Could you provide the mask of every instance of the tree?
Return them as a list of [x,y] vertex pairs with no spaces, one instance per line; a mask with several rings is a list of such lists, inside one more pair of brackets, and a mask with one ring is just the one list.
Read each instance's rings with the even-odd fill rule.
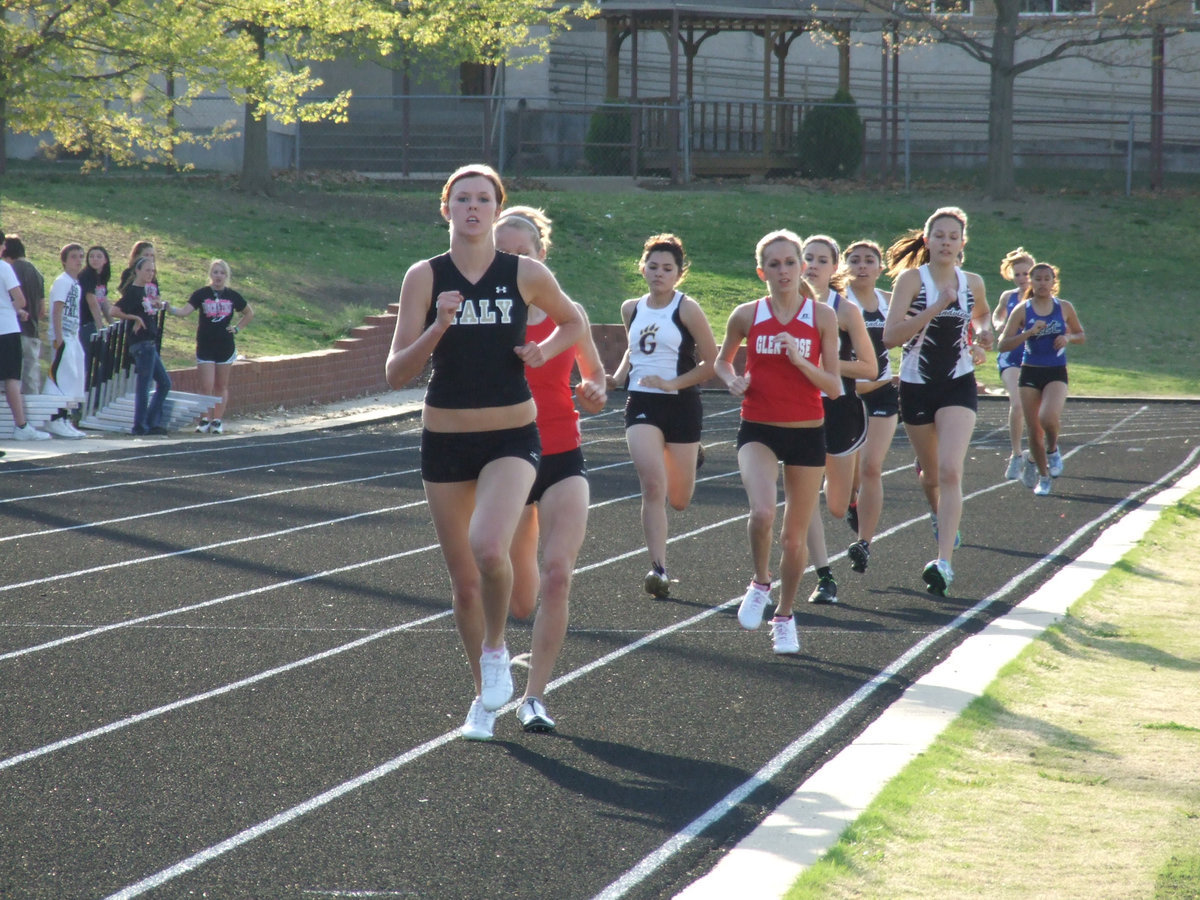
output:
[[[987,180],[988,193],[997,200],[1011,197],[1015,191],[1013,153],[1014,87],[1017,76],[1038,67],[1068,58],[1086,58],[1103,64],[1114,62],[1097,51],[1103,46],[1150,39],[1154,25],[1184,6],[1182,0],[1097,0],[1095,12],[1054,15],[1021,16],[1022,8],[1030,0],[993,0],[995,15],[990,32],[974,26],[971,17],[961,14],[969,7],[966,0],[954,0],[950,3],[921,3],[917,0],[866,0],[866,4],[910,26],[912,40],[932,39],[958,47],[989,68],[989,106]],[[1018,46],[1026,53],[1021,59],[1018,55]]]
[[203,133],[178,131],[172,113],[206,93],[226,94],[245,106],[242,188],[264,191],[269,184],[266,120],[308,121],[345,115],[349,92],[322,102],[306,98],[322,83],[298,60],[321,60],[352,53],[360,58],[388,59],[402,46],[460,61],[497,62],[518,48],[530,48],[534,60],[573,13],[590,14],[590,8],[560,5],[548,10],[536,0],[269,0],[242,3],[237,0],[0,0],[0,172],[4,164],[3,130],[6,124],[18,133],[49,133],[64,150],[123,163],[157,161],[171,163],[174,147],[189,140],[204,143],[234,135],[237,125],[231,121]]

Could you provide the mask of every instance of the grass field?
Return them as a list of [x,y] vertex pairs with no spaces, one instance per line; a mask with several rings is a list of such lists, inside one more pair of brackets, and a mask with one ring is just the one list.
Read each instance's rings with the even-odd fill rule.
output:
[[[617,322],[621,300],[644,292],[635,266],[646,235],[673,230],[685,240],[693,266],[685,286],[707,311],[718,337],[733,306],[762,292],[753,267],[753,245],[764,232],[781,227],[832,235],[842,243],[865,236],[885,244],[909,227],[918,227],[937,205],[961,205],[971,217],[966,267],[984,276],[991,303],[1008,285],[998,274],[999,259],[1018,244],[1063,269],[1062,296],[1075,302],[1088,336],[1087,345],[1071,348],[1072,391],[1077,394],[1200,395],[1200,308],[1191,301],[1192,267],[1200,242],[1194,193],[1128,197],[1104,194],[1035,193],[1009,203],[992,202],[965,187],[927,187],[908,192],[843,185],[700,185],[685,190],[557,191],[532,180],[510,184],[510,201],[544,206],[556,221],[550,262],[568,293],[588,306],[593,322]],[[437,209],[437,185],[405,185],[347,179],[310,183],[281,182],[272,198],[238,194],[226,177],[139,175],[80,176],[17,166],[9,174],[0,194],[0,222],[23,235],[31,258],[50,279],[58,272],[57,250],[67,240],[106,245],[119,272],[133,241],[145,238],[158,245],[160,282],[167,297],[177,303],[206,282],[207,262],[218,255],[230,261],[237,286],[255,307],[257,319],[238,344],[244,354],[260,357],[322,348],[395,298],[408,264],[446,248],[446,231]],[[194,334],[188,322],[171,325],[163,353],[169,366],[190,365]],[[989,364],[982,379],[997,380]]]
[[890,783],[824,858],[801,876],[785,900],[832,900],[836,898],[1088,898],[1092,900],[1194,900],[1200,896],[1200,717],[1196,703],[1196,675],[1200,668],[1200,634],[1194,626],[1200,581],[1200,495],[1195,493],[1165,512],[1137,548],[1117,564],[1052,628],[1002,671],[1000,677],[931,746]]

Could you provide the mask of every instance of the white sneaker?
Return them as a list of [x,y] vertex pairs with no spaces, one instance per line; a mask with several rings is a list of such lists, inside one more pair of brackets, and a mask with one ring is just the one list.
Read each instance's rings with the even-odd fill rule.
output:
[[210,423],[208,419],[202,417],[196,427],[194,433],[204,434],[209,432],[210,427]]
[[762,624],[764,611],[770,600],[769,591],[763,590],[752,580],[738,609],[738,621],[742,628],[752,631],[757,629]]
[[795,654],[800,652],[800,644],[793,616],[783,620],[773,619],[771,623],[773,642],[773,652],[778,655]]
[[1022,456],[1018,454],[1010,457],[1006,470],[1005,475],[1006,480],[1017,480],[1021,475],[1023,460]]
[[68,422],[68,426],[75,435],[79,438],[85,438],[88,436],[86,432],[80,429],[72,423]]
[[49,440],[52,435],[34,428],[27,423],[20,427],[14,427],[12,437],[16,441],[36,441]]
[[482,688],[479,698],[485,710],[493,712],[504,706],[512,698],[514,688],[508,651],[505,647],[498,651],[483,651],[480,661]]
[[1028,451],[1024,451],[1022,469],[1020,477],[1021,482],[1028,488],[1032,489],[1036,486],[1039,473],[1036,465],[1032,459]]
[[45,426],[47,432],[51,435],[62,438],[69,439],[77,439],[83,436],[77,432],[66,419],[51,419]]
[[465,721],[460,730],[460,734],[464,739],[480,741],[487,741],[493,738],[496,714],[485,709],[480,698],[476,697],[471,704]]
[[211,420],[207,433],[219,435],[223,434],[223,426],[222,421],[218,419]]
[[1046,496],[1051,493],[1052,485],[1052,475],[1039,476],[1037,484],[1033,490],[1033,493],[1038,496]]
[[1049,475],[1053,478],[1061,476],[1064,468],[1063,459],[1060,451],[1056,450],[1047,454]]

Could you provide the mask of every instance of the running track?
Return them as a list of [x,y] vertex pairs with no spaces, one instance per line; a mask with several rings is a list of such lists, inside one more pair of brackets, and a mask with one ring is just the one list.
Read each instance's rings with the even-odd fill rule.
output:
[[[143,449],[0,466],[0,897],[319,897],[513,898],[669,897],[687,885],[964,636],[1021,599],[1154,485],[1171,482],[1196,463],[1200,404],[1069,401],[1065,419],[1066,471],[1049,499],[1003,480],[1006,403],[984,399],[967,469],[963,544],[952,598],[935,599],[923,591],[919,570],[935,550],[902,430],[888,459],[884,519],[867,574],[854,575],[841,555],[851,535],[842,522],[825,523],[842,596],[838,607],[800,607],[801,656],[774,658],[767,628],[746,634],[734,616],[748,573],[744,497],[734,462],[735,403],[720,393],[705,397],[707,460],[691,508],[671,517],[670,570],[679,581],[669,602],[645,597],[637,483],[624,446],[617,394],[607,412],[584,422],[594,504],[573,590],[572,626],[547,703],[560,724],[557,735],[525,735],[507,710],[490,745],[455,739],[470,699],[469,676],[448,609],[448,584],[420,489],[417,424],[411,416],[345,429],[220,441],[147,442]],[[515,655],[529,647],[529,626],[515,622],[508,638]]]

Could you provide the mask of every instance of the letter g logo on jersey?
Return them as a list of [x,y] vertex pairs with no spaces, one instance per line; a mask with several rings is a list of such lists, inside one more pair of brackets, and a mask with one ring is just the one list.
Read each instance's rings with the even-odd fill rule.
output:
[[643,330],[639,336],[638,345],[641,352],[648,355],[653,354],[657,345],[657,335],[658,325],[654,324]]

